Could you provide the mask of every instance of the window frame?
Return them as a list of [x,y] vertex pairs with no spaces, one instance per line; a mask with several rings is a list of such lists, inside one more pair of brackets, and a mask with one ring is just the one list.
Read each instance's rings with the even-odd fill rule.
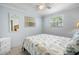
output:
[[[50,20],[51,27],[63,27],[63,16],[52,16]],[[60,20],[62,21],[59,21]]]

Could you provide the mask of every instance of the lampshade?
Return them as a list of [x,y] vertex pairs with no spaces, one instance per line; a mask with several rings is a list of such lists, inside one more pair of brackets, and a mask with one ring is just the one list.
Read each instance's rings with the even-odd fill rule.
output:
[[79,28],[79,22],[77,22],[76,27]]

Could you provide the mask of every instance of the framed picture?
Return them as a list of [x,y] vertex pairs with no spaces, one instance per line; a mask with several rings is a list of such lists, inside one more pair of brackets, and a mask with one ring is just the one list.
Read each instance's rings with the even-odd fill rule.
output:
[[19,31],[19,19],[20,17],[18,15],[9,13],[9,22],[10,32],[15,32]]
[[35,19],[32,17],[24,16],[24,26],[27,27],[31,27],[35,26]]

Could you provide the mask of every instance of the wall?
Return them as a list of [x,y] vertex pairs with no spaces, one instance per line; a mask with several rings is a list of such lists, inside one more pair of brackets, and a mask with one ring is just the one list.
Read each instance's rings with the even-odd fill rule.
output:
[[[12,39],[11,38],[12,45],[11,43],[12,47],[16,47],[17,46],[22,45],[24,38],[30,35],[34,35],[35,33],[35,35],[41,33],[41,20],[39,15],[38,17],[38,15],[34,10],[33,11],[31,7],[25,7],[28,9],[24,12],[22,12],[18,10],[12,9],[5,7],[0,7],[0,12],[1,12],[3,13],[0,13],[0,14],[2,17],[2,19],[0,19],[0,25],[1,25],[0,28],[3,30],[0,30],[0,32],[3,34],[0,34],[2,36],[7,37],[11,37]],[[9,28],[9,24],[8,21],[9,23],[8,18],[8,13],[12,13],[20,16],[19,23],[20,21],[20,30],[17,32],[10,32]],[[34,27],[24,27],[24,16],[28,16],[35,17],[36,26]],[[2,8],[2,11],[1,10]],[[0,18],[1,18],[1,17],[0,16]],[[2,23],[3,24],[1,24],[1,23]]]
[[0,7],[0,38],[2,33],[1,30],[2,32],[2,27],[1,29],[2,25],[2,19],[1,21],[2,17],[2,14],[1,16],[2,12],[2,9]]
[[[43,29],[43,33],[45,33],[57,35],[61,36],[72,37],[74,29],[75,29],[75,24],[78,20],[79,22],[79,8],[74,8],[76,9],[66,10],[59,12],[49,15],[45,16],[43,20],[44,20],[44,22],[43,27],[44,25]],[[64,26],[61,28],[55,28],[51,27],[49,21],[51,16],[55,16],[56,15],[62,15],[64,19],[63,20]]]

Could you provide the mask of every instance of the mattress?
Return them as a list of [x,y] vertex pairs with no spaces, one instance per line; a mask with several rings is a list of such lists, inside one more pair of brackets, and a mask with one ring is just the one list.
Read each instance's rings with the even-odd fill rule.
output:
[[28,50],[29,53],[31,53],[31,55],[63,55],[65,51],[66,47],[68,43],[71,39],[72,38],[62,37],[53,35],[45,34],[41,34],[37,35],[31,36],[25,38],[24,44],[23,47]]

